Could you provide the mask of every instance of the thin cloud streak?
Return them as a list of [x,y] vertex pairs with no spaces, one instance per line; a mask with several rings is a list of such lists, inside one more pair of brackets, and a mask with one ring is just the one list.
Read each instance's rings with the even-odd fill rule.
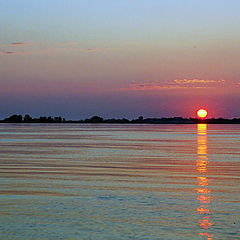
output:
[[29,42],[13,42],[5,44],[0,44],[1,47],[12,47],[10,48],[15,47],[19,47],[33,45]]
[[[53,48],[49,47],[49,48],[36,49],[20,51],[8,51],[0,50],[0,54],[2,54],[9,55],[7,54],[16,55],[32,55],[45,54],[49,55],[58,53],[69,52],[97,52],[102,50],[99,48],[87,48],[89,49],[78,47],[73,46],[77,44],[74,43],[70,43],[69,45],[65,44],[62,45],[58,47]],[[21,43],[15,43],[15,44],[19,45],[17,44],[21,45]]]
[[220,80],[213,80],[197,79],[177,79],[173,81],[178,84],[190,84],[201,83],[205,84],[212,83],[223,83],[227,81],[222,79]]
[[13,46],[19,46],[28,45],[31,43],[25,42],[13,42],[8,45]]
[[8,51],[4,53],[8,54],[15,54],[17,52],[10,51]]
[[126,87],[121,88],[120,90],[136,91],[140,91],[157,90],[169,90],[178,89],[201,88],[208,88],[205,86],[185,86],[170,84],[171,83],[167,84],[167,83],[164,84],[153,82],[149,83],[135,83],[131,84]]
[[8,51],[0,50],[0,54],[1,54],[5,55],[3,54],[7,55],[11,54],[15,54],[17,52],[12,51]]
[[235,85],[231,83],[229,83],[225,80],[221,79],[222,80],[214,80],[194,79],[187,79],[179,80],[181,79],[177,79],[171,82],[160,82],[156,81],[154,82],[150,82],[132,83],[120,89],[120,90],[137,91],[141,91],[160,90],[164,90],[183,89],[198,89],[213,88],[232,87]]

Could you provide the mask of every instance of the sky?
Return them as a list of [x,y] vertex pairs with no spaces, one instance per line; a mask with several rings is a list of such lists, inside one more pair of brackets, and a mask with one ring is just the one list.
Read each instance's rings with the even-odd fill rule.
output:
[[240,1],[232,0],[130,0],[115,1],[111,0],[20,0],[0,0],[0,120],[14,114],[29,114],[34,117],[45,115],[60,116],[70,119],[83,119],[98,115],[105,118],[135,118],[139,116],[148,117],[195,117],[197,108],[207,108],[210,117],[224,117],[229,118],[240,117]]

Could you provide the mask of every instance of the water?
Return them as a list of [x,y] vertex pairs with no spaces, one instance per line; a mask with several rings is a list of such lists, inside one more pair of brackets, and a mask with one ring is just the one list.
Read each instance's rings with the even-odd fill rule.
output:
[[239,198],[240,188],[240,125],[121,125],[39,124],[0,124],[0,239],[65,239],[69,240],[78,239],[137,239],[192,240],[196,239],[221,240],[240,239],[240,202]]

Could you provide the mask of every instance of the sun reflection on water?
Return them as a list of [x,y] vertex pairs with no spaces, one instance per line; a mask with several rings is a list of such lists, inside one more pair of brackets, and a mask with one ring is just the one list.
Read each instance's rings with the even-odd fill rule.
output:
[[210,181],[205,175],[207,172],[208,161],[207,150],[207,124],[198,124],[197,127],[197,155],[198,157],[196,161],[196,169],[199,174],[200,174],[197,178],[198,183],[198,187],[195,189],[198,194],[197,198],[196,199],[200,202],[200,206],[196,209],[197,213],[202,217],[198,221],[200,229],[204,230],[205,231],[199,233],[200,236],[202,236],[206,237],[206,240],[213,240],[213,235],[208,232],[209,228],[214,224],[210,218],[210,217],[212,213],[209,208],[209,204],[210,204],[212,199],[210,195],[211,191],[208,187]]

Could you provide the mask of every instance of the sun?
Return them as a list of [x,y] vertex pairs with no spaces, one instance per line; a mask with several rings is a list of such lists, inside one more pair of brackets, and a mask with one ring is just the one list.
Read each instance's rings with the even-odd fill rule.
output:
[[203,109],[199,109],[198,111],[197,109],[197,116],[200,118],[205,118],[208,114],[207,110]]

